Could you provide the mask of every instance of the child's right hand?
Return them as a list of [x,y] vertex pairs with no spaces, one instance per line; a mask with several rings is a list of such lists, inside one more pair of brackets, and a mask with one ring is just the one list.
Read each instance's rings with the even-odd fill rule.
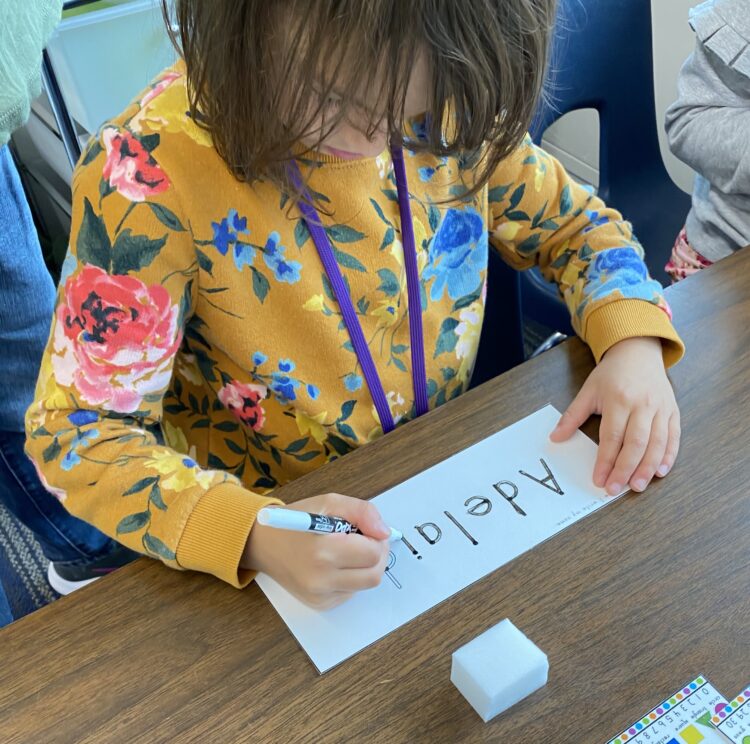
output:
[[282,530],[255,523],[249,536],[241,563],[242,568],[265,572],[306,604],[316,609],[328,609],[342,603],[355,592],[377,586],[383,577],[389,554],[389,530],[381,518],[375,506],[364,500],[333,493],[309,498],[290,504],[286,508],[340,517],[356,525],[363,534],[342,534],[320,535]]

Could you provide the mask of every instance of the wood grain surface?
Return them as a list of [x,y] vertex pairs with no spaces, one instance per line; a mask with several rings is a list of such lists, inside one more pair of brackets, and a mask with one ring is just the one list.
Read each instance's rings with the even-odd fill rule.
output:
[[[682,449],[675,472],[640,496],[629,495],[577,523],[432,610],[320,677],[256,585],[241,593],[207,576],[176,572],[144,559],[0,631],[0,741],[9,742],[415,742],[602,743],[687,681],[703,673],[728,697],[750,682],[750,250],[746,250],[669,290],[668,297],[689,353],[671,374],[683,414]],[[585,345],[574,339],[278,492],[287,500],[333,490],[369,498],[530,413],[549,401],[563,411],[593,366]],[[507,616],[550,657],[548,686],[485,725],[449,681],[452,651]],[[591,420],[585,430],[595,436],[597,423]]]

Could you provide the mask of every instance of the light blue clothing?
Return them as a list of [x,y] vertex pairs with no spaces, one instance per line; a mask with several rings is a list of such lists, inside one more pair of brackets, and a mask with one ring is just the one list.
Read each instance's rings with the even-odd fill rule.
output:
[[24,415],[32,400],[42,354],[47,340],[55,303],[55,287],[44,263],[34,224],[9,147],[0,147],[0,402],[0,430],[18,432],[24,431]]

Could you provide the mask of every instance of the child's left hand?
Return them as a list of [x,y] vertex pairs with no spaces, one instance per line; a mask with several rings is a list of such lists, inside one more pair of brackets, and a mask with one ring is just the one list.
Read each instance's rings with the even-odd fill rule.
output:
[[680,413],[663,362],[661,342],[656,338],[639,337],[623,340],[608,349],[560,420],[551,437],[552,441],[560,442],[566,440],[593,414],[601,414],[600,444],[593,477],[594,484],[599,487],[605,486],[609,495],[617,495],[628,482],[634,491],[643,491],[655,475],[663,478],[672,468],[679,448],[680,432]]

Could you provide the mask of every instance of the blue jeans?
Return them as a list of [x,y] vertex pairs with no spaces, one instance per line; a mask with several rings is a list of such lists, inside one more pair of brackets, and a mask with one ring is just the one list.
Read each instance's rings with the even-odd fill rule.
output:
[[31,403],[43,351],[45,347],[54,310],[55,289],[44,261],[30,210],[16,169],[8,147],[0,148],[0,501],[33,533],[50,561],[79,564],[101,557],[119,545],[94,528],[69,514],[57,499],[44,489],[33,466],[24,453],[24,413]]
[[84,564],[107,554],[120,545],[95,528],[68,513],[60,502],[42,486],[33,465],[23,451],[25,435],[19,432],[0,432],[0,500],[17,519],[33,532],[45,555],[50,561],[74,564]]
[[13,621],[13,617],[2,584],[0,584],[0,628],[8,624]]

